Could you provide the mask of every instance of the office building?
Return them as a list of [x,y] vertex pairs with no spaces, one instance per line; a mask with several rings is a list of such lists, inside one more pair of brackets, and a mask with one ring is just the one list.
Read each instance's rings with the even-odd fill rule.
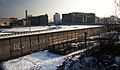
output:
[[45,15],[35,16],[29,16],[28,19],[30,21],[30,25],[33,26],[43,26],[48,25],[48,15],[46,13]]
[[62,14],[62,24],[69,25],[79,25],[90,24],[88,25],[92,24],[95,24],[95,14],[93,13],[82,13],[78,12],[75,12],[67,14]]
[[60,14],[59,13],[55,13],[54,17],[53,15],[54,19],[54,24],[60,24],[61,22],[60,18]]

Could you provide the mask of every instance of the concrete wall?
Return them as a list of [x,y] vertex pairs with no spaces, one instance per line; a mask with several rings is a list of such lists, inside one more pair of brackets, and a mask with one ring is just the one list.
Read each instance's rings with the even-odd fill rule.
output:
[[31,52],[33,52],[39,50],[38,47],[38,36],[30,36],[30,40]]
[[[0,39],[0,60],[4,60],[9,59],[9,57],[11,58],[20,56],[36,51],[40,50],[49,49],[56,50],[70,44],[72,42],[70,41],[80,40],[84,39],[84,32],[87,32],[87,36],[90,36],[95,35],[106,31],[105,30],[103,27],[98,27],[96,28],[80,29],[76,30],[64,31],[51,33],[41,34],[26,36],[17,37],[4,39]],[[61,45],[56,45],[59,44]],[[55,45],[54,47],[52,46]],[[66,43],[67,42],[69,43]],[[61,44],[62,43],[64,44]]]
[[30,51],[30,41],[29,37],[21,37],[21,47],[22,49],[21,50],[23,55],[29,53],[30,53],[31,49]]
[[20,38],[14,38],[10,39],[10,47],[11,57],[13,57],[21,55],[21,45]]
[[0,59],[5,59],[10,57],[10,47],[9,42],[10,44],[9,40],[0,40]]

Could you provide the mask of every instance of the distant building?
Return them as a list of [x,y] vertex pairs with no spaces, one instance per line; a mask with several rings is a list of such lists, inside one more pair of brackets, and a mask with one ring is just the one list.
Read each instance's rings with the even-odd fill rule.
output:
[[98,18],[96,15],[95,20],[95,24],[101,24],[101,20],[99,16]]
[[111,15],[113,16],[110,16],[110,24],[119,24],[119,18],[115,16]]
[[85,13],[73,12],[75,13],[63,14],[62,15],[62,24],[72,25],[76,25],[87,24],[95,24],[95,14],[93,13]]
[[15,23],[18,19],[16,18],[0,18],[0,26],[10,26]]
[[43,26],[48,25],[48,15],[46,13],[45,15],[35,16],[29,16],[28,19],[30,21],[30,25],[33,26]]
[[54,19],[54,23],[56,24],[60,24],[61,22],[60,18],[60,14],[59,13],[55,13],[54,17],[53,15]]
[[104,24],[119,24],[120,23],[120,19],[118,17],[114,16],[110,16],[110,17],[101,18],[101,23]]
[[24,23],[23,19],[16,21],[15,24],[11,25],[14,26],[24,26],[24,24],[22,23]]

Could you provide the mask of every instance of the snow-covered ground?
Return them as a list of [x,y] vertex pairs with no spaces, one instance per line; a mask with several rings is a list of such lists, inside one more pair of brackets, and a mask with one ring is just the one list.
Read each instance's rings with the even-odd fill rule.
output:
[[[6,35],[5,34],[0,36],[0,38],[16,37],[17,36],[33,35],[33,34],[44,34],[44,33],[60,32],[60,31],[76,30],[76,29],[94,28],[94,27],[102,27],[97,25],[72,25],[72,26],[67,26],[67,25],[64,25],[64,26],[61,25],[61,26],[37,26],[37,27],[21,27],[21,28],[11,28],[11,29],[10,28],[6,28],[6,29],[1,29],[1,31],[2,31],[1,34],[2,34],[3,31],[5,33],[6,32],[6,33],[11,33],[10,35],[7,35],[7,34]],[[20,34],[15,34],[15,33],[13,33],[14,32],[38,31],[38,32],[20,33]],[[12,33],[11,32],[12,32]]]
[[27,31],[31,31],[44,30],[48,29],[48,26],[37,26],[33,27],[24,27],[12,28],[4,28],[0,30],[3,32],[20,32]]
[[62,65],[62,63],[64,60],[64,56],[51,53],[47,51],[39,51],[41,52],[34,53],[26,56],[11,60],[4,62],[3,65],[5,69],[6,70],[34,70],[32,69],[37,70],[55,70],[57,65],[58,67],[61,63]]
[[18,32],[31,31],[45,30],[49,29],[50,31],[51,29],[56,30],[56,29],[63,30],[68,30],[79,29],[90,28],[97,27],[101,27],[97,25],[74,25],[70,26],[64,25],[60,25],[62,26],[40,26],[30,27],[26,27],[14,28],[10,28],[0,29],[2,32]]
[[82,49],[84,50],[80,50],[69,54],[64,56],[62,55],[51,53],[46,50],[47,51],[42,51],[35,53],[25,56],[15,59],[7,61],[3,63],[3,66],[5,70],[56,70],[58,66],[59,68],[60,64],[61,66],[62,64],[67,58],[71,56],[79,53],[82,52],[86,51],[86,49]]

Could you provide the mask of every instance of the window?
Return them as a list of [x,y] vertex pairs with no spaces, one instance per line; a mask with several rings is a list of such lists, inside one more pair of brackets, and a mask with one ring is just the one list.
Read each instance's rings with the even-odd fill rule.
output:
[[83,22],[87,22],[87,15],[85,13],[83,16]]

